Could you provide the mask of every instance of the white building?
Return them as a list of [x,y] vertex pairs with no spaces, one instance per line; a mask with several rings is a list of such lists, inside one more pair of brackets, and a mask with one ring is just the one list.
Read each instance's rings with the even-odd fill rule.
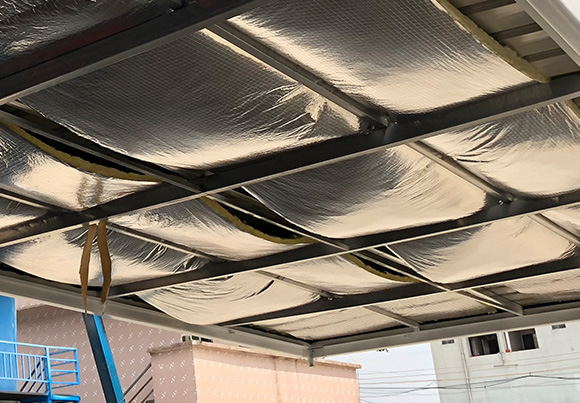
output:
[[470,337],[445,340],[430,343],[431,347],[441,403],[526,402],[579,402],[580,396],[580,322],[570,322],[513,331],[483,334]]

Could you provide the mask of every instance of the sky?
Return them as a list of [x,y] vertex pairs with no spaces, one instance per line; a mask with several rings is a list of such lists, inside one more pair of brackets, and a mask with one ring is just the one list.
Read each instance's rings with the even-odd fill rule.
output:
[[434,377],[434,366],[431,352],[430,343],[410,346],[393,348],[386,351],[374,351],[350,354],[328,358],[332,360],[362,364],[362,369],[358,371],[359,383],[361,394],[361,403],[436,403],[440,402],[437,390],[413,391],[414,389],[426,386],[436,386],[431,382]]

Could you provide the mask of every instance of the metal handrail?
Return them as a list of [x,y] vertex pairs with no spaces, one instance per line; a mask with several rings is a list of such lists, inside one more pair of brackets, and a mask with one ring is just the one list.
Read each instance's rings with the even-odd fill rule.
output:
[[[77,348],[45,346],[35,344],[4,341],[0,341],[0,346],[9,351],[0,351],[0,379],[17,381],[20,385],[19,391],[39,393],[44,393],[51,397],[53,389],[62,388],[80,384],[80,375],[78,359],[78,353]],[[59,380],[55,379],[63,376],[74,377],[74,380]],[[31,353],[27,351],[32,349],[37,351]],[[69,354],[67,357],[62,354]]]
[[[128,399],[128,395],[132,390],[139,382],[140,380],[144,378],[151,368],[151,363],[148,363],[147,365],[124,392],[124,397],[126,402],[130,403],[134,402],[145,389],[153,380],[151,375],[140,388],[136,391],[131,399]],[[153,389],[151,389],[143,401],[153,394]]]

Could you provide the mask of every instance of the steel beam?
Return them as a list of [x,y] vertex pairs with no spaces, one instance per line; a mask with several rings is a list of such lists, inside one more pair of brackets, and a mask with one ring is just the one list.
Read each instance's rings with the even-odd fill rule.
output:
[[322,357],[375,349],[395,347],[406,345],[429,342],[438,340],[518,329],[571,321],[580,320],[580,302],[573,302],[535,308],[525,309],[523,316],[510,316],[506,313],[500,313],[456,320],[452,320],[422,325],[421,330],[417,331],[410,331],[406,329],[397,329],[319,341],[312,343],[313,357]]
[[103,321],[101,317],[88,314],[84,314],[83,317],[94,360],[98,373],[106,403],[125,403],[124,394],[121,386],[112,352],[108,339]]
[[[307,343],[250,329],[234,329],[211,325],[193,325],[178,320],[142,304],[137,304],[131,301],[109,301],[104,305],[95,293],[89,292],[87,303],[88,312],[93,314],[100,315],[104,313],[109,317],[138,324],[191,334],[195,334],[205,338],[223,341],[227,343],[274,351],[298,357],[308,358],[309,352]],[[51,305],[79,312],[84,312],[84,302],[79,288],[68,285],[61,284],[19,273],[6,265],[1,265],[0,274],[0,294],[15,297],[33,298]]]
[[98,220],[132,211],[150,208],[218,193],[246,185],[280,177],[388,148],[416,141],[448,131],[490,121],[552,103],[580,96],[580,74],[575,74],[552,80],[546,84],[535,84],[515,89],[499,95],[465,104],[452,109],[425,115],[419,120],[393,125],[385,129],[330,140],[317,144],[276,154],[235,168],[227,169],[205,177],[188,181],[188,189],[161,184],[157,189],[144,190],[87,210],[38,220],[32,220],[24,225],[7,228],[0,235],[0,246],[21,241],[45,233],[73,228],[87,222]]
[[[385,303],[401,301],[412,298],[448,292],[455,292],[476,291],[482,295],[482,302],[486,303],[485,298],[502,298],[496,294],[492,294],[489,290],[482,290],[482,288],[556,273],[564,273],[580,269],[580,256],[575,256],[563,260],[541,263],[461,282],[446,284],[448,291],[429,284],[421,283],[404,285],[384,290],[361,294],[345,295],[338,299],[330,300],[320,300],[300,306],[243,318],[226,322],[219,324],[225,326],[237,326],[276,319],[294,317],[303,315],[323,313],[361,307],[366,307]],[[521,310],[520,306],[512,306],[512,310]]]
[[427,225],[383,233],[369,235],[341,240],[349,246],[349,251],[340,250],[324,244],[313,244],[294,250],[245,261],[209,264],[200,269],[113,287],[108,295],[112,298],[188,282],[204,280],[263,269],[281,267],[290,263],[310,261],[332,256],[337,256],[351,252],[355,252],[384,245],[390,245],[476,227],[512,218],[530,215],[556,208],[580,204],[580,191],[572,193],[547,199],[529,200],[517,200],[511,203],[499,204],[468,217],[457,220]]
[[[320,95],[340,105],[358,116],[369,119],[379,125],[397,120],[397,119],[378,112],[376,108],[366,107],[353,98],[344,94],[326,83],[321,79],[290,60],[229,24],[225,22],[211,28],[212,32],[254,56],[263,62],[312,89]],[[452,158],[438,152],[421,141],[406,144],[406,145],[459,177],[501,201],[512,201],[514,197],[501,190],[467,169]],[[482,297],[496,307],[513,313],[520,316],[523,309],[519,306],[505,299],[497,298],[472,291],[462,294],[481,302]],[[580,244],[580,240],[572,234],[551,221],[548,226],[543,220],[541,224],[561,235],[565,235],[568,240],[573,239],[575,244]],[[511,0],[501,0],[502,4]],[[367,251],[372,254],[377,252],[372,250]]]
[[[113,231],[127,236],[147,242],[154,243],[183,253],[195,255],[206,259],[213,262],[223,262],[226,260],[205,253],[189,247],[129,228],[109,222],[106,226]],[[271,273],[263,270],[256,270],[256,274],[288,285],[297,288],[316,294],[323,298],[330,299],[339,298],[341,297],[318,287],[291,279],[278,274]],[[18,201],[27,204],[44,208],[50,211],[55,210],[54,206],[26,197],[13,193],[4,194],[4,191],[0,189],[0,196]],[[385,310],[375,312],[391,318],[405,325],[416,328],[417,323],[411,319],[400,316]],[[331,245],[331,241],[326,241]],[[250,201],[246,201],[246,204]]]
[[491,291],[484,288],[480,288],[476,289],[472,289],[465,292],[462,291],[458,294],[471,296],[481,298],[480,301],[485,304],[487,299],[487,304],[491,305],[512,313],[518,316],[523,315],[523,310],[522,306],[510,300]]
[[140,24],[55,58],[9,76],[0,80],[0,105],[55,85],[103,68],[112,64],[155,48],[210,26],[267,3],[267,0],[197,0],[184,7]]

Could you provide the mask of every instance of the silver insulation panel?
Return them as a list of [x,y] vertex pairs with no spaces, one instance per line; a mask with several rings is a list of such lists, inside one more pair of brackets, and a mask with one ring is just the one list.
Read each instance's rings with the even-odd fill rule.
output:
[[308,303],[319,299],[317,294],[299,289],[280,282],[253,274],[248,274],[223,279],[209,280],[151,291],[138,293],[137,295],[152,305],[176,318],[189,323],[202,324],[210,324],[223,322],[250,315],[259,314],[292,307]]
[[393,245],[389,247],[415,269],[432,280],[438,282],[455,282],[509,270],[537,263],[556,260],[573,253],[575,245],[528,217],[522,217],[497,222],[474,228]]
[[553,303],[573,300],[577,300],[580,296],[580,268],[563,273],[555,273],[527,279],[509,282],[503,285],[499,285],[491,288],[493,292],[505,297],[524,306],[538,305],[544,303]]
[[358,118],[222,40],[207,30],[194,34],[81,77],[25,97],[23,101],[45,115],[84,137],[124,154],[172,168],[211,168],[358,132],[361,128]]
[[466,129],[443,134],[426,140],[427,144],[457,160],[460,164],[489,182],[517,196],[532,197],[550,196],[577,190],[580,186],[580,118],[580,113],[577,106],[567,103],[561,103],[547,106]]
[[452,319],[460,317],[490,313],[494,311],[494,309],[464,296],[452,293],[440,293],[440,294],[411,298],[400,301],[393,302],[377,305],[379,307],[404,317],[411,318],[419,322],[429,322],[446,319]]
[[2,161],[3,168],[0,172],[0,186],[13,191],[30,195],[37,199],[47,203],[75,210],[80,210],[104,203],[152,185],[152,182],[142,182],[113,178],[80,170],[64,163],[33,145],[5,126],[0,123],[0,157]]
[[44,210],[0,197],[0,228],[3,228],[36,218],[46,214]]
[[[87,238],[87,230],[82,228],[59,233],[55,233],[36,238],[26,242],[6,247],[0,249],[0,261],[8,264],[34,275],[54,281],[73,284],[80,284],[79,277],[79,269],[82,250]],[[108,244],[112,261],[112,284],[120,284],[128,282],[161,276],[180,271],[194,269],[202,266],[207,262],[192,255],[188,255],[154,244],[135,239],[124,235],[109,231],[108,236]],[[101,269],[100,256],[94,240],[89,271],[89,286],[101,286],[103,281]]]
[[563,208],[551,210],[542,214],[546,217],[579,237],[580,237],[580,206],[575,206],[568,208]]
[[232,222],[219,214],[202,200],[193,200],[164,207],[111,218],[111,222],[118,224],[183,245],[214,256],[229,260],[243,260],[286,251],[303,245],[286,243],[281,239],[277,242],[267,240],[265,234],[261,237],[249,233],[241,229]]
[[348,237],[455,219],[472,214],[485,206],[486,198],[484,192],[467,183],[408,147],[401,146],[375,153],[248,186],[247,190],[271,209],[290,221],[311,231],[335,238]]
[[258,322],[254,325],[268,331],[290,335],[297,338],[307,340],[317,340],[337,337],[354,334],[380,330],[401,325],[397,322],[378,313],[361,308],[354,308],[352,309],[320,314],[304,315],[295,317]]
[[0,63],[2,67],[1,76],[7,76],[85,45],[163,14],[172,8],[181,7],[181,1],[175,0],[101,0],[97,1],[77,0],[0,0]]
[[334,2],[326,0],[279,0],[230,20],[233,25],[314,73],[345,93],[373,108],[379,107],[399,113],[421,113],[501,91],[512,87],[531,82],[529,78],[512,67],[481,44],[444,11],[436,0],[367,0]]

